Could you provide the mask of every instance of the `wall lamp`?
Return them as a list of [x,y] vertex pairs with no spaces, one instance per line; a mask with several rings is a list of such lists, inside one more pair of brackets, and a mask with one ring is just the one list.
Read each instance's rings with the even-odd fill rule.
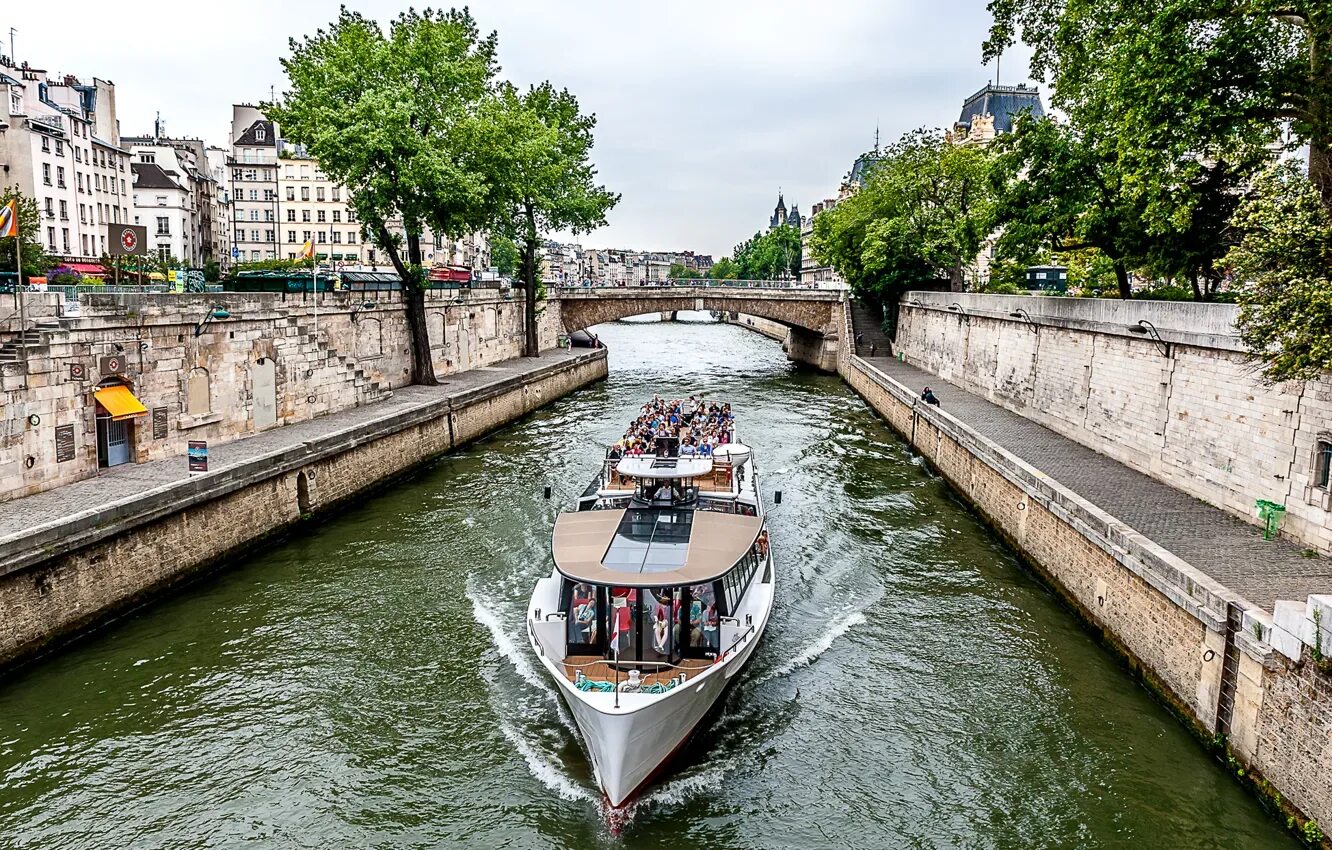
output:
[[1010,313],[1008,317],[1022,320],[1034,330],[1038,330],[1039,326],[1032,318],[1028,312],[1024,308],[1020,308]]
[[1136,324],[1128,327],[1128,331],[1131,333],[1144,335],[1155,343],[1166,357],[1170,357],[1170,344],[1162,339],[1159,333],[1153,324],[1146,320],[1140,320]]
[[209,313],[195,326],[193,335],[198,338],[203,332],[205,327],[213,320],[224,320],[232,317],[232,315],[223,305],[215,304],[210,309]]
[[924,306],[923,302],[918,299],[909,299],[908,304],[912,306],[922,307]]
[[367,300],[357,304],[353,308],[350,317],[352,322],[356,322],[358,314],[362,312],[376,309],[376,302]]
[[970,316],[960,304],[954,301],[947,309],[960,315],[963,321],[969,323]]

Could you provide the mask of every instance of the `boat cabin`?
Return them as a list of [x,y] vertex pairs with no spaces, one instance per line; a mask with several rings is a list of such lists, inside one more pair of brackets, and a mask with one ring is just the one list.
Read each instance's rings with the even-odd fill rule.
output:
[[759,566],[768,564],[762,517],[679,508],[677,491],[667,483],[681,478],[662,478],[659,487],[672,489],[669,496],[654,497],[624,509],[562,513],[554,527],[553,556],[562,579],[560,605],[566,624],[566,656],[592,656],[635,667],[676,664],[686,659],[711,659],[726,650],[723,625],[740,626],[736,613]]

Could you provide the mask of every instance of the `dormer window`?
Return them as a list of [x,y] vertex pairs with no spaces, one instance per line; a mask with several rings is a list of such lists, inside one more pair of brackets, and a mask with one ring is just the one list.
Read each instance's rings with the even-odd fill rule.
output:
[[266,141],[266,131],[260,127],[256,129],[255,137],[257,141],[262,142]]

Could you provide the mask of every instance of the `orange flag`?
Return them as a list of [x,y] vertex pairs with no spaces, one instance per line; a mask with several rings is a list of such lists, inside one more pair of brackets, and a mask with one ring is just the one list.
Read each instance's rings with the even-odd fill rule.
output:
[[19,234],[16,200],[12,200],[0,208],[0,237],[17,237]]

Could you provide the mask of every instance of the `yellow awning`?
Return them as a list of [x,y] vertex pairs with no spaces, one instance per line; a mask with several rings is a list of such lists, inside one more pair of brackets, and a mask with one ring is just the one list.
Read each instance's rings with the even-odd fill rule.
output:
[[128,387],[120,385],[101,388],[95,391],[94,398],[110,413],[113,420],[128,419],[147,414],[147,410],[144,406],[133,394]]

